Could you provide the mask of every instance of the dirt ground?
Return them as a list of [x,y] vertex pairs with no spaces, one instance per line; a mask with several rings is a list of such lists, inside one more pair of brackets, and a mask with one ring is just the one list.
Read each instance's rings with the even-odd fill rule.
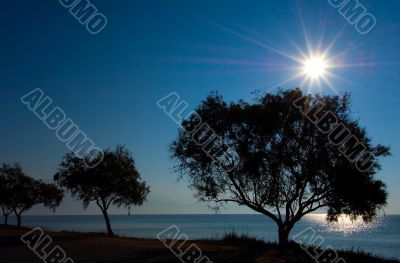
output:
[[[172,262],[181,262],[160,240],[135,239],[131,238],[109,237],[102,235],[78,233],[56,232],[44,232],[53,239],[52,245],[59,245],[65,252],[75,263],[114,262],[146,262]],[[0,227],[0,263],[29,263],[27,262],[38,263],[43,262],[28,246],[21,241],[20,237],[31,230],[27,229],[17,229],[13,227],[3,227]],[[185,247],[194,243],[199,246],[205,256],[209,257],[214,262],[255,262],[255,256],[252,252],[235,247],[225,246],[211,242],[199,241],[188,241]],[[44,249],[49,251],[52,249]]]
[[[0,263],[87,263],[103,263],[107,262],[130,263],[173,263],[177,262],[184,263],[218,263],[222,262],[237,263],[314,263],[316,262],[299,248],[288,249],[283,251],[278,249],[276,245],[256,242],[250,243],[242,240],[233,245],[224,241],[188,241],[180,248],[183,252],[190,246],[194,244],[198,246],[202,252],[202,261],[196,261],[192,260],[198,258],[198,253],[192,259],[183,257],[179,258],[159,240],[139,239],[134,238],[110,237],[104,234],[93,234],[62,232],[44,232],[43,236],[49,236],[52,240],[48,242],[39,242],[30,235],[30,244],[39,244],[37,251],[43,250],[48,253],[58,245],[65,252],[67,261],[51,260],[51,256],[43,260],[33,251],[20,238],[32,230],[7,226],[0,226]],[[384,260],[365,255],[352,252],[341,252],[341,256],[345,257],[345,263],[400,263],[398,260]],[[177,242],[172,248],[180,247],[181,243]],[[40,245],[48,243],[52,244],[47,247]],[[189,251],[195,251],[192,246]]]

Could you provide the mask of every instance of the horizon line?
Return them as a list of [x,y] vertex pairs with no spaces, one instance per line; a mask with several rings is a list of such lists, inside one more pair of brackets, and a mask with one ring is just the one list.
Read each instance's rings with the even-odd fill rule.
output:
[[[188,214],[182,213],[172,213],[156,214],[158,213],[153,214],[151,213],[145,214],[139,213],[141,214],[130,214],[132,215],[126,214],[108,214],[111,216],[148,216],[169,215],[173,216],[180,215],[261,215],[263,214],[241,213],[190,213],[186,213]],[[45,214],[27,214],[29,215],[24,215],[25,217],[28,216],[104,216],[101,214],[61,214],[57,215]],[[381,216],[400,215],[400,213],[387,213],[385,214],[379,216]],[[305,216],[314,215],[328,215],[325,213],[312,213]],[[10,217],[15,217],[15,215],[10,215]],[[4,217],[1,214],[0,217]]]

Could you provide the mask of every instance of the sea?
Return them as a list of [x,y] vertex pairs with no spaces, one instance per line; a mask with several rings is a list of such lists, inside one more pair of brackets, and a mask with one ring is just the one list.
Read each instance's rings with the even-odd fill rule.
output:
[[[262,215],[252,214],[241,215],[221,214],[204,215],[111,215],[112,228],[115,234],[128,237],[149,238],[156,239],[159,233],[172,226],[177,226],[182,234],[186,234],[191,240],[202,239],[214,239],[223,237],[227,233],[234,232],[267,241],[277,241],[277,225],[271,220]],[[363,251],[387,258],[400,259],[400,215],[387,215],[380,217],[371,223],[366,223],[360,220],[353,221],[345,217],[340,218],[337,223],[326,223],[326,215],[318,214],[305,216],[292,230],[291,237],[299,240],[307,233],[314,235],[314,239],[318,240],[321,247],[333,247],[333,249]],[[32,227],[40,227],[46,230],[53,231],[104,232],[105,232],[104,218],[100,215],[91,216],[23,216],[23,226]],[[11,218],[10,223],[15,222],[15,218]]]

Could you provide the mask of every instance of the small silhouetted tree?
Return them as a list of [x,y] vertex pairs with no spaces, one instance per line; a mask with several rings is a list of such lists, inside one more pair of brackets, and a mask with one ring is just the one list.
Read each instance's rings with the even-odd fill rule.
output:
[[19,164],[11,165],[4,163],[0,170],[0,181],[4,182],[2,187],[5,192],[3,201],[7,204],[4,206],[8,209],[12,209],[17,219],[17,226],[21,226],[21,215],[37,204],[43,204],[46,208],[55,209],[61,204],[63,197],[63,191],[53,184],[49,184],[45,183],[40,180],[37,180],[25,174]]
[[103,156],[92,156],[93,161],[97,158],[104,158],[98,165],[92,168],[86,167],[83,159],[78,158],[74,154],[70,153],[65,156],[59,167],[58,173],[54,176],[54,180],[62,187],[70,191],[72,196],[83,201],[84,208],[87,208],[91,202],[95,202],[100,209],[105,219],[107,230],[109,235],[113,235],[110,221],[108,211],[111,205],[129,207],[132,205],[142,205],[145,201],[147,196],[150,191],[145,182],[141,180],[140,175],[135,166],[134,160],[130,152],[123,146],[117,146],[115,150],[105,150]]
[[[328,139],[328,135],[316,127],[294,104],[300,103],[302,108],[310,110],[314,109],[315,100],[308,96],[303,96],[300,89],[263,95],[258,102],[251,104],[243,102],[226,104],[221,96],[213,94],[203,101],[194,114],[182,122],[183,129],[179,133],[177,138],[171,145],[172,158],[177,162],[176,169],[183,176],[188,178],[199,200],[214,203],[217,208],[227,202],[232,202],[241,206],[245,206],[270,218],[278,225],[279,243],[284,247],[288,242],[289,234],[294,226],[302,217],[319,209],[326,208],[328,213],[327,220],[334,221],[343,213],[357,219],[360,215],[365,221],[374,219],[378,210],[386,204],[387,193],[383,182],[373,177],[380,168],[378,158],[389,155],[389,148],[380,145],[372,146],[365,130],[359,126],[358,122],[351,118],[348,97],[328,96],[317,96],[318,101],[325,103],[323,112],[310,112],[319,118],[329,110],[337,117],[366,148],[371,154],[374,162],[370,170],[362,172],[344,156],[343,152],[357,156],[355,148],[361,149],[352,139],[342,145],[342,152]],[[221,158],[224,152],[229,154],[231,158]],[[169,105],[173,112],[174,103]],[[231,161],[231,167],[225,162]],[[213,138],[211,134],[219,136]]]
[[5,176],[3,176],[0,172],[0,207],[1,207],[4,219],[4,224],[7,225],[8,223],[8,218],[13,212],[13,210],[10,204],[10,197],[12,193],[10,192],[10,188],[8,184],[9,183]]

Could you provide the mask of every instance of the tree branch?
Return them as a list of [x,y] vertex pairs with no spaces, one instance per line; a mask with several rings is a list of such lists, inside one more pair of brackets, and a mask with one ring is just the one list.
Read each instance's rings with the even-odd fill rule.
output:
[[241,198],[241,201],[250,208],[267,216],[274,220],[277,224],[280,224],[281,222],[275,215],[263,208],[262,208],[260,204],[254,204],[247,200],[245,195],[237,184],[233,177],[233,176],[232,172],[228,172],[228,176],[235,188],[238,192]]

